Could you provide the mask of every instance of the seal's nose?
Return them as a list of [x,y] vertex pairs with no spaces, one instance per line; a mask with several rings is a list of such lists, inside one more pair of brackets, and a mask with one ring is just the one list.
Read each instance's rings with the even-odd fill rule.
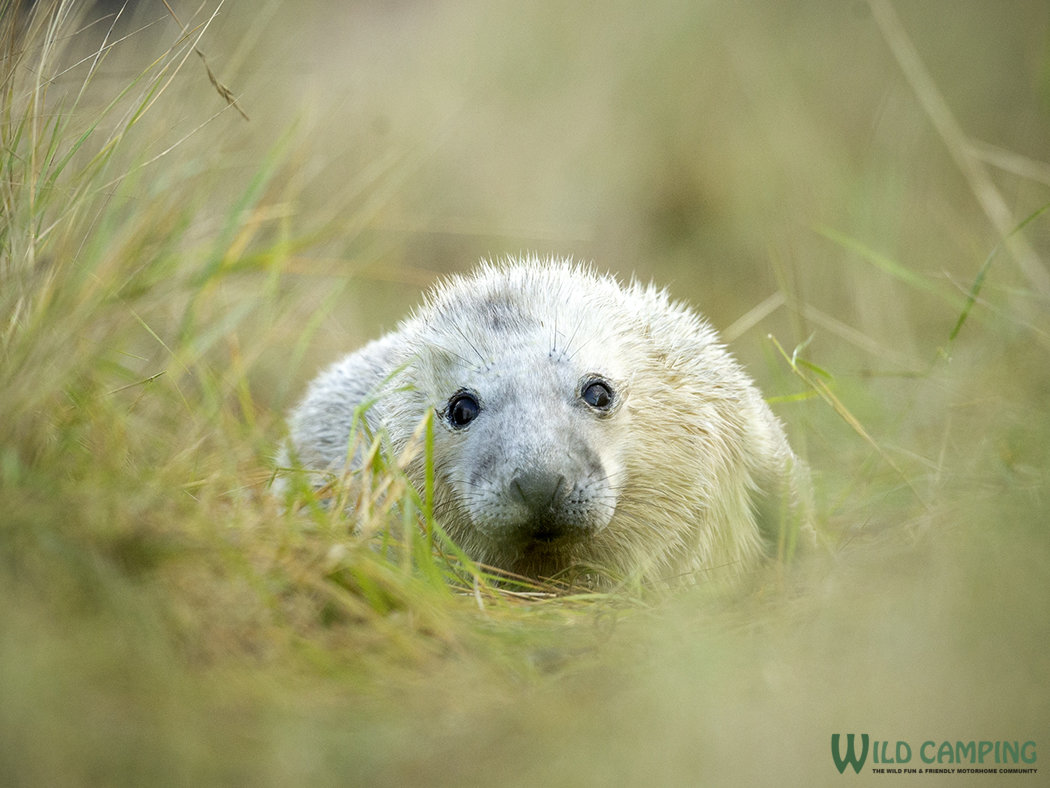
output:
[[572,486],[562,474],[548,471],[532,470],[517,474],[511,482],[512,495],[523,505],[524,512],[518,527],[519,536],[527,541],[554,542],[562,538],[571,528],[564,509],[564,502]]
[[542,470],[522,471],[514,477],[511,483],[511,489],[528,510],[533,519],[548,517],[556,511],[566,486],[566,480],[563,474]]

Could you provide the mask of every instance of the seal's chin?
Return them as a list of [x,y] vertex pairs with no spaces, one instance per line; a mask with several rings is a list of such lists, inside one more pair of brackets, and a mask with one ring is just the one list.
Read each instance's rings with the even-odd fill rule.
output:
[[582,567],[584,572],[593,572],[594,556],[602,551],[596,546],[612,516],[600,510],[579,508],[570,513],[551,511],[523,514],[520,510],[512,511],[518,518],[506,516],[497,519],[489,517],[461,521],[462,528],[449,531],[454,540],[457,535],[465,537],[460,543],[473,558],[488,567],[515,576],[538,580],[573,578],[579,575]]
[[581,566],[579,545],[563,540],[554,543],[534,541],[521,546],[501,567],[514,575],[540,580],[568,580],[577,573],[576,569]]
[[517,529],[499,545],[492,563],[498,568],[517,575],[540,580],[566,580],[578,574],[578,570],[586,564],[586,557],[591,554],[590,543],[594,533],[588,529],[554,527],[548,524],[540,527]]

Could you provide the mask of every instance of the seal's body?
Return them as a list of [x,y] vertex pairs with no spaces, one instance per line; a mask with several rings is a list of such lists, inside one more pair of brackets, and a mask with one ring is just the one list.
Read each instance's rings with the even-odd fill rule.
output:
[[[340,470],[346,466],[354,408],[375,397],[365,416],[372,428],[386,433],[395,452],[407,445],[427,411],[434,411],[435,514],[453,540],[476,561],[517,574],[546,578],[580,565],[607,577],[665,578],[699,572],[737,573],[764,552],[761,513],[793,510],[798,465],[780,425],[753,384],[702,319],[661,290],[634,282],[624,285],[566,261],[531,259],[482,266],[474,275],[446,280],[398,329],[334,364],[317,378],[290,418],[292,455],[306,468]],[[422,489],[424,468],[420,457],[408,473]]]

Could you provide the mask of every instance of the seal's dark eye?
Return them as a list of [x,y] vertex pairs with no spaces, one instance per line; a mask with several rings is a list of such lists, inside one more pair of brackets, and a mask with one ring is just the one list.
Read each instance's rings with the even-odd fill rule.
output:
[[584,384],[581,394],[581,398],[591,407],[600,410],[606,410],[610,408],[613,402],[613,393],[609,385],[603,381],[599,380],[593,380]]
[[475,396],[467,392],[459,392],[449,400],[446,411],[447,418],[451,426],[456,429],[461,429],[465,427],[477,417],[480,411],[480,405]]

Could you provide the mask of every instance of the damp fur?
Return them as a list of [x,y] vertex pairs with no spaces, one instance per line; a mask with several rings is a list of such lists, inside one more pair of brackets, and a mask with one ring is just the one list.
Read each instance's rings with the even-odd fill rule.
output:
[[[281,464],[292,458],[305,469],[345,470],[354,411],[366,400],[375,400],[364,415],[375,433],[385,435],[395,456],[408,446],[426,413],[434,413],[434,512],[451,538],[475,561],[512,573],[543,579],[579,570],[599,578],[658,580],[734,578],[760,560],[781,528],[807,528],[806,471],[791,449],[780,424],[749,377],[701,316],[657,287],[635,281],[623,282],[567,260],[527,257],[482,264],[474,273],[442,281],[397,329],[331,365],[316,378],[289,418],[290,440]],[[421,456],[408,466],[409,477],[422,489],[424,468]]]

